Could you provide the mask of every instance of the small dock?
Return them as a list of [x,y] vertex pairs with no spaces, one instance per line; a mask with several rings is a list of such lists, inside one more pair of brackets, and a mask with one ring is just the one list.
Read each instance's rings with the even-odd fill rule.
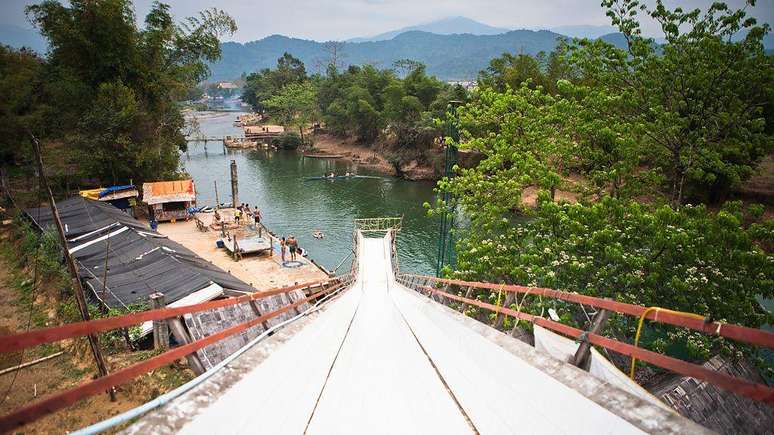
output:
[[185,138],[187,142],[221,142],[225,139],[223,137],[209,136],[201,136],[197,137],[187,137]]
[[[218,211],[226,225],[224,231],[213,227],[213,213],[198,213],[194,219],[173,223],[163,223],[159,225],[158,231],[172,240],[190,249],[206,260],[229,272],[238,278],[260,290],[325,279],[329,276],[310,259],[298,255],[295,262],[290,262],[289,252],[284,265],[281,259],[278,237],[261,225],[257,228],[244,222],[236,224],[233,218],[234,209],[224,208]],[[235,261],[232,250],[218,247],[218,241],[222,239],[225,230],[232,238],[237,238],[237,244],[241,249],[258,247],[259,243],[253,246],[248,241],[248,246],[241,245],[246,240],[259,235],[270,245],[270,249],[262,249],[249,255],[243,254],[239,260]]]

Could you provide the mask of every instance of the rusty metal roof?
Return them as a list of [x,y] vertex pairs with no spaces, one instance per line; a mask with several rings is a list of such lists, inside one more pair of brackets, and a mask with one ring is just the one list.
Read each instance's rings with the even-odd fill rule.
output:
[[193,180],[186,180],[164,181],[143,183],[143,201],[147,204],[154,204],[170,202],[187,201],[191,201],[195,200],[196,196]]

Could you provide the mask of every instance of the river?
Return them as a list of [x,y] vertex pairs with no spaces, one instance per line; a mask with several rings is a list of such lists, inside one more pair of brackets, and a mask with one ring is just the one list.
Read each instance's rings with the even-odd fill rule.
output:
[[[398,236],[398,253],[401,270],[414,273],[433,274],[435,270],[438,222],[426,216],[423,202],[434,202],[433,182],[410,181],[368,172],[342,160],[302,158],[299,152],[287,151],[225,151],[221,142],[191,142],[187,153],[181,156],[181,167],[195,179],[198,205],[214,205],[216,180],[220,202],[231,202],[229,167],[231,160],[235,160],[238,168],[239,202],[261,209],[265,225],[277,235],[294,235],[298,238],[300,246],[308,250],[310,256],[330,270],[336,267],[351,251],[354,218],[403,216],[403,226]],[[239,112],[200,112],[196,114],[201,134],[206,137],[243,136],[241,128],[232,126]],[[305,177],[319,176],[332,171],[343,174],[348,171],[379,177],[372,179],[323,180],[305,181]],[[315,239],[312,235],[318,228],[326,236],[321,240]],[[342,268],[348,269],[350,261],[346,261]]]

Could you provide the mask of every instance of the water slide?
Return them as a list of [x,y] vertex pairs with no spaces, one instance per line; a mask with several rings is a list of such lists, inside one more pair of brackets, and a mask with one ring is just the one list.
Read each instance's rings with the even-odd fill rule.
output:
[[269,356],[183,426],[181,432],[191,434],[265,433],[269,434],[418,433],[483,433],[487,434],[526,433],[621,434],[642,433],[643,424],[635,425],[594,401],[511,350],[497,340],[515,340],[500,333],[496,340],[469,325],[472,321],[395,282],[390,259],[390,237],[366,238],[359,234],[359,278],[353,286],[323,309],[289,340],[273,349]]

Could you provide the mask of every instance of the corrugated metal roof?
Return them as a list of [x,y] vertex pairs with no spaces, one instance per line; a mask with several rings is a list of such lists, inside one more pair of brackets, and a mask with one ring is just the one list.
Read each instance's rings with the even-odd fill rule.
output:
[[[110,307],[120,307],[134,303],[147,303],[150,293],[163,292],[167,303],[172,303],[215,282],[224,288],[254,293],[254,288],[203,259],[190,250],[158,233],[151,230],[145,224],[107,203],[75,197],[56,204],[67,233],[68,247],[79,264],[85,284]],[[54,226],[50,208],[30,209],[25,211],[40,228],[44,229]],[[108,254],[107,294],[103,296],[105,258]]]
[[193,180],[177,180],[173,181],[164,181],[143,183],[143,202],[150,204],[155,204],[168,202],[187,201],[194,201],[196,196],[194,184]]

